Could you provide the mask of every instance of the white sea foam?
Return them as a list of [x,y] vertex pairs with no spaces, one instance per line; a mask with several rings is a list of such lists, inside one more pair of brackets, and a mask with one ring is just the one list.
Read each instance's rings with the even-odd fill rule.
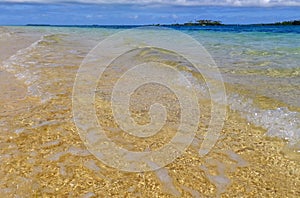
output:
[[[252,100],[244,97],[238,94],[232,94],[227,96],[227,104],[231,109],[240,113],[242,117],[247,119],[247,121],[257,126],[262,127],[267,130],[266,135],[270,137],[276,137],[284,139],[288,141],[290,145],[294,145],[299,144],[300,140],[300,113],[291,111],[285,107],[274,109],[264,110],[259,108],[254,105]],[[199,97],[209,98],[211,97],[204,82],[197,80],[192,74],[188,72],[184,72],[188,78],[196,88],[198,92]],[[223,103],[213,98],[210,98],[216,103],[223,104]]]
[[43,41],[44,37],[43,35],[41,38],[33,43],[29,46],[18,51],[16,53],[6,60],[2,62],[1,67],[5,70],[9,72],[14,74],[17,79],[22,80],[28,85],[28,93],[29,95],[38,97],[41,96],[41,91],[37,88],[39,87],[33,83],[37,82],[39,77],[37,75],[33,75],[31,71],[30,70],[30,66],[35,63],[31,62],[28,62],[27,60],[37,47],[40,42]]
[[292,144],[294,144],[300,141],[300,116],[299,112],[295,112],[291,111],[287,108],[279,108],[270,110],[266,110],[260,109],[254,106],[252,99],[246,99],[241,96],[237,94],[235,94],[228,97],[228,102],[231,108],[232,109],[241,113],[241,115],[245,118],[250,122],[258,126],[264,127],[267,131],[266,135],[272,137],[278,137],[287,140]]

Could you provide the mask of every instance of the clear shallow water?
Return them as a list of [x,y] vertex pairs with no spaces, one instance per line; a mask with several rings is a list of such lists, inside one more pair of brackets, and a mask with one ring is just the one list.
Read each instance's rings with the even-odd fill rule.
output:
[[[299,72],[300,54],[300,37],[298,27],[263,27],[242,27],[237,30],[230,29],[220,32],[220,28],[213,32],[189,33],[202,43],[211,54],[222,72],[223,76],[225,82],[233,86],[228,95],[233,108],[241,112],[242,116],[247,118],[249,122],[254,123],[258,126],[261,126],[268,130],[267,134],[271,136],[275,136],[288,139],[294,142],[299,142],[299,129],[300,125],[299,114],[300,100],[298,99],[300,95],[300,76]],[[264,111],[268,116],[264,118],[257,112]],[[275,101],[263,102],[267,98]],[[257,100],[259,104],[253,104],[252,100]],[[283,107],[289,107],[282,111],[281,108]],[[239,101],[244,101],[239,106]],[[232,102],[232,98],[235,98]]]
[[[243,195],[250,196],[260,192],[264,195],[288,195],[296,197],[299,193],[299,123],[300,49],[300,40],[299,27],[292,26],[276,27],[230,26],[226,27],[200,27],[178,28],[200,42],[212,56],[222,73],[227,91],[229,111],[222,136],[215,149],[208,157],[200,159],[197,150],[204,134],[199,133],[186,155],[170,166],[153,174],[129,174],[110,169],[93,157],[86,149],[79,138],[72,120],[71,103],[72,90],[77,69],[88,52],[99,42],[108,36],[129,27],[82,28],[76,27],[5,27],[0,29],[1,55],[1,75],[9,76],[4,80],[12,83],[1,83],[3,93],[0,98],[2,106],[0,121],[1,139],[1,177],[1,193],[23,195],[30,192],[34,195],[52,195],[57,194],[73,196],[80,195],[111,195],[112,191],[120,194],[125,192],[132,196],[189,196],[199,194],[205,196],[228,195]],[[119,130],[112,120],[112,116],[104,96],[100,94],[98,115],[106,127],[111,138],[120,143],[128,140],[125,147],[135,150],[146,149],[148,143],[134,139],[129,141],[127,136],[117,137],[112,133]],[[203,97],[203,128],[209,118],[209,101]],[[155,149],[170,137],[162,135],[151,140]],[[136,110],[140,123],[147,123],[147,114]],[[205,96],[205,85],[200,79],[196,79],[200,93]],[[158,57],[150,54],[147,59]],[[270,139],[266,137],[278,137],[281,139]],[[114,81],[112,76],[107,82]],[[120,184],[113,184],[116,179]],[[99,184],[93,184],[96,179]],[[72,195],[70,188],[75,191]],[[169,131],[168,126],[165,131]],[[75,164],[79,160],[79,165]]]

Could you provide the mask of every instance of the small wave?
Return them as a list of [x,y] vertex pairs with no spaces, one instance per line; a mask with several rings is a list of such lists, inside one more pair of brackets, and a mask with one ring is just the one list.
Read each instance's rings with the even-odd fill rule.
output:
[[8,37],[11,37],[13,33],[14,32],[10,32],[7,28],[3,27],[0,27],[0,39],[4,39]]
[[23,80],[28,87],[28,94],[34,96],[40,96],[40,94],[38,94],[38,90],[33,92],[32,90],[36,90],[32,87],[34,83],[38,80],[38,76],[34,76],[27,67],[30,67],[30,63],[26,62],[27,58],[34,50],[37,46],[38,46],[39,42],[43,40],[43,37],[37,41],[33,43],[28,47],[20,50],[2,63],[2,69],[14,74],[17,79],[22,80]]
[[[52,68],[60,66],[64,66],[64,61],[73,62],[68,60],[69,57],[65,58],[68,54],[64,53],[65,48],[61,49],[61,53],[56,49],[62,46],[58,44],[62,41],[62,37],[67,36],[64,34],[47,34],[49,35],[44,35],[38,40],[33,43],[29,46],[18,51],[13,55],[2,63],[1,68],[15,75],[16,78],[23,81],[27,85],[28,95],[31,96],[41,98],[42,103],[47,101],[52,98],[54,93],[48,92],[49,85],[51,85],[50,79],[42,74],[45,74],[44,69],[47,68]],[[71,56],[70,60],[77,60],[72,57]],[[77,56],[75,53],[73,56]]]
[[269,110],[263,110],[258,108],[254,106],[252,99],[246,99],[241,96],[237,94],[235,94],[228,97],[228,102],[232,110],[240,112],[242,117],[246,118],[250,122],[258,126],[260,126],[267,130],[266,135],[270,137],[276,137],[284,139],[288,141],[291,145],[295,144],[300,141],[300,113],[291,111],[286,107]]
[[44,35],[41,40],[39,40],[38,44],[41,45],[46,46],[54,44],[56,44],[60,43],[63,39],[63,37],[68,36],[67,34],[47,34],[49,35]]
[[7,32],[3,32],[1,33],[0,34],[0,39],[4,38],[11,37],[11,33]]

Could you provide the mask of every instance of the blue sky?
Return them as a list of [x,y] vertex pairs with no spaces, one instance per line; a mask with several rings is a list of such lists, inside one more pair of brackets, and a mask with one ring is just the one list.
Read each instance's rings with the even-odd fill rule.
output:
[[300,19],[300,0],[73,0],[64,1],[62,0],[0,0],[0,25],[21,25],[30,23],[63,25],[64,24],[97,24],[104,25],[115,24],[119,25],[132,24],[154,24],[158,23],[163,24],[188,22],[197,19],[207,19],[218,20],[228,24],[237,23],[241,24],[254,23],[264,23],[288,20]]

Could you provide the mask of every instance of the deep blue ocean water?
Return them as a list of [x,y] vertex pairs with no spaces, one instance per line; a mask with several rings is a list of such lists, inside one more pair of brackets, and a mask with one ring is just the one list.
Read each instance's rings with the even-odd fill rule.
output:
[[[234,32],[238,33],[245,32],[258,32],[279,33],[300,33],[300,26],[290,25],[234,25],[212,26],[186,26],[166,25],[156,26],[158,27],[164,27],[176,29],[176,30],[195,31],[201,30],[206,31],[228,32]],[[98,28],[119,29],[128,29],[132,28],[143,27],[144,26],[134,25],[45,25],[45,27],[67,27],[88,28]],[[42,26],[38,26],[36,27],[40,27]]]

